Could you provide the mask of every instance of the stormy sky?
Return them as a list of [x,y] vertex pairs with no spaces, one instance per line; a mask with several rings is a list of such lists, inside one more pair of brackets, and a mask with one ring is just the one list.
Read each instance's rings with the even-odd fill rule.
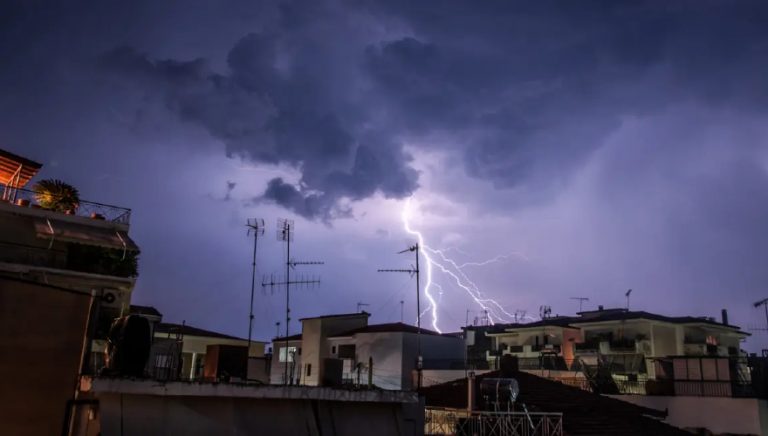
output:
[[[395,254],[417,240],[405,230],[402,216],[408,197],[409,226],[423,233],[425,243],[454,260],[482,294],[510,312],[538,318],[540,305],[551,305],[553,314],[574,314],[579,308],[573,297],[589,297],[585,308],[625,306],[624,292],[632,287],[631,308],[665,314],[719,317],[721,308],[729,309],[731,322],[754,334],[745,347],[755,351],[768,345],[764,318],[751,303],[768,296],[768,30],[768,5],[757,1],[604,2],[430,1],[136,1],[123,3],[10,1],[0,4],[0,147],[44,163],[40,177],[57,177],[76,185],[85,199],[133,208],[131,235],[143,249],[134,303],[154,305],[170,320],[246,337],[252,241],[246,234],[246,218],[264,217],[268,230],[259,243],[258,276],[282,273],[286,247],[274,237],[278,216],[296,220],[292,255],[298,260],[324,260],[326,265],[296,268],[295,274],[321,275],[322,285],[292,290],[292,333],[298,332],[297,318],[355,310],[359,302],[373,313],[372,322],[400,321],[400,300],[404,300],[405,322],[415,322],[415,283],[407,274],[376,273],[377,268],[408,268],[413,254]],[[482,312],[454,278],[435,267],[430,291],[438,306],[422,322],[450,332]],[[256,289],[256,338],[268,339],[275,334],[275,321],[284,322],[284,289]]]

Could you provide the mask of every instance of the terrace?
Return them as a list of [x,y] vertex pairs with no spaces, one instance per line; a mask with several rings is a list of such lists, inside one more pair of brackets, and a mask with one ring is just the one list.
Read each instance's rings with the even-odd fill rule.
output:
[[46,209],[39,204],[34,191],[21,188],[16,188],[10,185],[0,183],[0,191],[2,191],[2,197],[0,197],[0,203],[5,203],[20,208],[25,208],[61,214],[111,222],[126,225],[130,224],[131,209],[112,205],[89,201],[80,200],[78,207],[62,212],[51,209]]

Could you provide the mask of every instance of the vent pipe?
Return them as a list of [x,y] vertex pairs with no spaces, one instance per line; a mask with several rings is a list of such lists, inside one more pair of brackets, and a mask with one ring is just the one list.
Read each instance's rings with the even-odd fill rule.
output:
[[725,325],[729,325],[728,317],[728,313],[726,309],[722,309],[721,312],[722,324]]

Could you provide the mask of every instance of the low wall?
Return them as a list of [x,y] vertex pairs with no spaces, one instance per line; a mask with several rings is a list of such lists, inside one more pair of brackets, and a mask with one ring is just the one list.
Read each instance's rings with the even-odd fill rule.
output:
[[[85,390],[98,401],[95,412],[99,424],[90,423],[90,430],[78,432],[78,436],[93,435],[95,426],[104,435],[140,436],[147,435],[168,436],[183,435],[187,436],[224,434],[251,435],[350,435],[382,436],[389,435],[417,436],[423,434],[424,405],[413,392],[362,390],[357,391],[316,387],[282,386],[260,386],[179,382],[160,384],[149,381],[94,379],[90,385],[84,384]],[[85,430],[86,421],[78,429]]]
[[638,405],[659,410],[667,410],[669,414],[665,422],[681,428],[705,428],[716,434],[724,433],[762,435],[768,435],[768,401],[749,398],[673,396],[619,395],[608,395],[611,397]]

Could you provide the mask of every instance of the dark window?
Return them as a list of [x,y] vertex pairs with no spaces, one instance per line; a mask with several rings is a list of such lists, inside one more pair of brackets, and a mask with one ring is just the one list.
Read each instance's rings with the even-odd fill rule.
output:
[[312,368],[311,364],[307,364],[306,376],[311,376],[311,366]]
[[354,359],[355,355],[356,349],[354,344],[350,345],[342,345],[338,346],[338,357],[344,359]]
[[336,346],[332,346],[331,352],[332,354],[336,354]]

